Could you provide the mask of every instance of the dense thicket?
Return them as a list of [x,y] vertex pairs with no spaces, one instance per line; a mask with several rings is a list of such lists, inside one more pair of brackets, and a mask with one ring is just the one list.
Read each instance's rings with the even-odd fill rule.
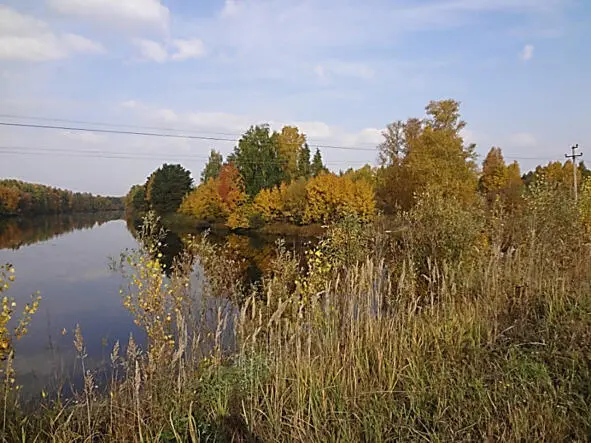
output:
[[58,214],[82,212],[93,212],[117,210],[123,210],[124,202],[122,198],[97,196],[89,193],[80,193],[37,184],[29,183],[17,180],[0,180],[0,216],[21,215],[26,216],[48,214]]

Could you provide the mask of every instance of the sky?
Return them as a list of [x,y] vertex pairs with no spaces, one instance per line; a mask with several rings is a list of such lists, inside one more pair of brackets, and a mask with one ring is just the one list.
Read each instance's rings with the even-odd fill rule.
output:
[[[163,162],[183,164],[197,181],[211,148],[230,154],[236,141],[250,125],[268,123],[274,129],[297,124],[307,135],[311,148],[320,147],[328,167],[334,171],[376,163],[381,132],[389,122],[423,116],[428,101],[451,98],[461,101],[462,118],[467,122],[464,140],[476,143],[481,157],[493,146],[501,147],[507,161],[519,160],[523,171],[552,160],[561,160],[576,142],[591,164],[590,88],[591,70],[591,0],[10,0],[0,1],[0,123],[61,126],[57,129],[0,125],[0,176],[106,195],[124,195],[134,183],[140,183]],[[211,138],[173,138],[74,130],[84,128],[186,135]]]

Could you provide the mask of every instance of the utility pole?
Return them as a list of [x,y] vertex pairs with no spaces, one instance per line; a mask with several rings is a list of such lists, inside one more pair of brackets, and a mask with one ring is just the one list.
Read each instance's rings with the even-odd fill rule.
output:
[[574,193],[574,197],[576,203],[578,199],[577,182],[577,176],[578,168],[575,161],[577,157],[581,157],[584,153],[576,153],[576,150],[579,149],[579,145],[577,144],[571,147],[572,154],[565,154],[565,157],[571,159],[573,164],[573,173]]

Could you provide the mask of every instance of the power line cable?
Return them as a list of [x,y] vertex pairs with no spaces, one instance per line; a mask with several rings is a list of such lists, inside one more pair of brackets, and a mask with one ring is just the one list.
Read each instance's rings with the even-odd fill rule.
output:
[[[29,116],[18,114],[0,114],[0,118],[21,119],[28,120],[52,122],[59,122],[73,124],[78,124],[96,126],[102,126],[120,128],[131,128],[147,130],[163,131],[170,132],[175,131],[185,133],[196,133],[220,135],[239,138],[243,135],[240,133],[209,131],[175,127],[150,126],[127,124],[103,122],[84,120],[78,120],[46,117],[34,116]],[[307,139],[308,144],[316,146],[317,144],[315,139]],[[360,145],[375,146],[375,143],[367,142],[359,142]]]
[[[164,161],[168,160],[181,161],[205,161],[209,157],[185,155],[164,155],[139,153],[138,154],[127,152],[102,151],[94,150],[81,150],[58,148],[42,148],[10,146],[0,146],[0,153],[12,155],[47,155],[70,156],[100,158],[150,160],[155,160]],[[243,161],[244,164],[253,164],[270,165],[275,164],[280,165],[284,165],[285,161],[267,161],[263,162],[253,161]],[[335,164],[341,164],[362,163],[363,161],[334,160],[336,161],[326,161],[325,163],[330,165]]]
[[[110,129],[98,128],[90,128],[70,126],[33,124],[29,123],[24,123],[0,121],[0,126],[41,129],[53,129],[73,131],[104,133],[124,135],[150,136],[154,137],[184,139],[229,142],[237,142],[240,140],[235,138],[214,137],[199,135],[175,134],[169,134],[158,132],[151,132],[131,131]],[[367,148],[347,146],[318,144],[308,143],[312,147],[356,151],[378,152],[376,148]],[[527,157],[504,155],[505,158],[515,160],[545,160],[550,161],[557,159],[553,157]],[[87,124],[91,124],[89,121]]]
[[[238,142],[240,139],[234,138],[213,137],[200,135],[176,134],[168,134],[160,132],[154,132],[132,131],[111,129],[78,127],[72,126],[48,125],[0,121],[0,126],[42,129],[54,129],[72,131],[86,132],[105,133],[123,135],[152,136],[152,137],[171,138],[197,140],[213,141],[232,142]],[[378,152],[375,148],[350,147],[344,146],[319,144],[315,143],[309,144],[310,146],[319,148],[330,149],[335,149],[357,151],[363,151]]]

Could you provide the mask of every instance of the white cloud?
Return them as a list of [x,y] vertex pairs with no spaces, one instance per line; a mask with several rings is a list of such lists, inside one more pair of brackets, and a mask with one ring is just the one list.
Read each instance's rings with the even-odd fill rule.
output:
[[5,6],[0,6],[0,59],[7,60],[42,61],[62,59],[77,54],[88,54],[104,52],[104,48],[99,44],[79,35],[73,34],[58,34],[52,31],[46,23],[33,17],[18,12]]
[[164,63],[168,61],[184,61],[189,59],[201,57],[205,55],[205,46],[201,40],[197,39],[186,40],[176,39],[172,41],[170,45],[174,48],[174,51],[170,49],[164,44],[152,40],[136,38],[131,41],[140,50],[141,59],[148,61],[153,61],[159,63]]
[[47,2],[53,9],[62,14],[75,16],[91,20],[94,22],[99,21],[103,22],[109,25],[115,24],[151,26],[161,29],[167,29],[170,19],[170,12],[168,8],[162,4],[160,0],[47,0]]
[[516,133],[511,135],[509,139],[511,144],[519,148],[529,148],[537,146],[537,141],[534,135],[530,133],[522,132],[524,133]]
[[225,0],[223,8],[221,13],[222,17],[230,17],[235,15],[238,14],[241,8],[240,5],[237,0]]
[[132,40],[132,43],[139,49],[142,59],[159,63],[163,63],[167,61],[168,57],[168,53],[165,47],[161,44],[152,40],[142,39],[137,38]]
[[139,104],[135,101],[133,100],[129,100],[121,103],[120,106],[125,107],[123,108],[128,108],[132,109],[137,107],[138,105]]
[[80,132],[66,131],[61,134],[67,138],[77,142],[81,142],[87,144],[91,144],[93,145],[102,143],[106,139],[103,135],[93,132]]
[[161,117],[163,121],[168,122],[173,122],[177,120],[178,118],[177,114],[173,111],[169,109],[162,109],[158,111],[159,116]]
[[176,47],[176,52],[171,55],[171,59],[180,61],[189,59],[194,58],[200,58],[206,54],[205,45],[200,39],[196,39],[186,40],[177,39],[172,41],[172,46]]
[[534,46],[530,44],[526,44],[520,53],[520,58],[524,61],[526,62],[532,59],[534,54]]
[[[123,105],[137,118],[145,125],[160,125],[174,123],[177,130],[189,130],[198,132],[204,135],[223,135],[230,140],[227,146],[233,146],[233,140],[239,138],[250,126],[264,123],[268,123],[272,130],[280,131],[283,126],[296,126],[307,136],[309,141],[313,143],[351,147],[362,147],[366,149],[377,145],[382,139],[382,129],[374,128],[365,128],[356,132],[351,132],[337,126],[330,125],[321,121],[304,121],[274,120],[268,117],[212,111],[187,112],[183,113],[174,111],[168,108],[160,108],[137,102],[132,100],[133,106]],[[368,157],[365,151],[363,156],[366,162]]]
[[15,10],[3,5],[0,5],[0,34],[4,35],[23,36],[27,36],[33,34],[37,34],[50,31],[46,23],[31,16],[25,15],[20,13]]
[[329,61],[322,64],[316,65],[314,69],[315,74],[322,80],[327,80],[332,77],[343,77],[356,78],[368,80],[374,77],[375,73],[367,64],[355,62]]

